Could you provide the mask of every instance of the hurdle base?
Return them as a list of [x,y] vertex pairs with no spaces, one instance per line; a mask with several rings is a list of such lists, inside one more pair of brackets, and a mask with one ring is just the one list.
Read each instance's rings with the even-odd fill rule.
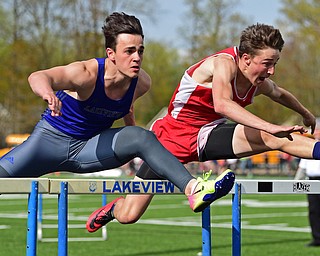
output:
[[[68,241],[69,242],[86,242],[99,241],[103,241],[107,240],[101,237],[81,237],[75,238],[77,237],[72,238],[72,237],[70,238],[69,236]],[[58,242],[58,238],[42,238],[41,242]]]
[[[101,227],[102,235],[101,237],[68,237],[68,242],[79,242],[79,241],[83,242],[102,241],[106,241],[107,239],[107,233],[106,226]],[[58,225],[56,224],[42,224],[40,230],[38,230],[38,241],[43,242],[58,242],[58,238],[49,238],[51,237],[44,238],[42,235],[42,230],[46,228],[47,229],[57,229]],[[86,227],[82,224],[68,224],[68,229],[71,228],[75,229],[78,228],[82,229]]]

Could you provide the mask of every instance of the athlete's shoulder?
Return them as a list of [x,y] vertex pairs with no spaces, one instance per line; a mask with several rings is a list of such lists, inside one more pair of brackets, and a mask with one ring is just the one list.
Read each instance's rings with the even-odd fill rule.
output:
[[65,70],[64,73],[70,80],[70,84],[73,85],[73,90],[79,92],[83,90],[87,91],[88,89],[91,90],[91,88],[95,86],[97,78],[98,72],[98,64],[96,60],[94,59],[90,59],[88,60],[78,61],[71,63],[67,65]]
[[231,46],[233,47],[226,48],[215,53],[214,55],[225,54],[227,54],[233,56],[238,56],[239,52],[238,53],[238,48],[235,46]]
[[79,73],[79,76],[91,76],[95,77],[97,75],[98,71],[98,63],[96,59],[90,59],[88,60],[76,61],[69,64],[65,66],[66,70],[67,71],[72,72]]
[[91,59],[85,60],[80,62],[84,67],[87,70],[92,73],[98,73],[98,66],[99,64],[97,59],[93,58]]
[[225,60],[230,61],[230,59],[233,63],[237,63],[238,61],[239,56],[237,47],[233,46],[235,47],[230,47],[219,51],[210,55],[203,60],[203,62],[213,62],[213,60]]

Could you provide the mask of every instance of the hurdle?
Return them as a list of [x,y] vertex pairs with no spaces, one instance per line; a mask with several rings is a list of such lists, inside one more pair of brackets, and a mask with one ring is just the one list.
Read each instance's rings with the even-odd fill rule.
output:
[[[42,209],[39,210],[39,200],[42,204],[42,194],[58,194],[58,256],[68,256],[68,195],[71,194],[158,194],[166,195],[173,194],[184,194],[172,183],[165,180],[150,180],[146,181],[124,180],[112,180],[72,179],[59,179],[37,178],[0,178],[0,194],[28,194],[27,238],[26,251],[27,256],[37,256],[37,247],[38,235],[42,237],[42,230],[38,231],[38,223],[42,221]],[[210,207],[207,207],[202,213],[202,256],[211,256],[211,235],[210,212]],[[102,203],[106,204],[106,200]]]
[[[169,181],[161,180],[135,181],[137,180],[100,180],[81,179],[83,180],[75,179],[50,179],[50,194],[58,194],[59,198],[58,201],[59,212],[58,225],[58,256],[67,256],[68,252],[67,215],[67,199],[69,194],[161,194],[165,195],[174,194],[182,194],[182,192]],[[210,207],[207,207],[202,213],[202,256],[211,256],[211,234],[210,211]]]
[[241,195],[244,194],[320,194],[320,180],[236,180],[233,189],[229,192],[233,194],[232,203],[232,256],[241,256]]
[[[66,179],[62,180],[42,178],[35,179],[31,178],[0,178],[0,194],[28,194],[27,240],[26,247],[26,256],[36,256],[37,245],[38,201],[39,196],[43,194],[58,194],[58,256],[68,256],[68,194],[75,194],[164,194],[182,194],[171,182],[157,180],[153,181],[113,180],[71,179]],[[232,256],[241,256],[241,198],[242,194],[320,194],[320,181],[314,180],[236,180],[233,188],[230,192],[232,195]],[[202,213],[202,256],[211,256],[211,235],[210,212],[210,207],[207,207]]]
[[[138,181],[134,180],[104,180],[100,179],[96,180],[88,179],[54,179],[40,178],[36,179],[28,178],[24,179],[18,178],[0,178],[0,194],[28,194],[28,210],[27,233],[26,256],[36,256],[37,242],[38,196],[42,194],[58,194],[58,256],[68,256],[68,194],[160,194],[164,195],[177,194],[183,194],[171,182],[163,180]],[[233,188],[230,192],[232,195],[232,256],[241,256],[241,198],[242,194],[320,194],[320,181],[316,180],[236,180]],[[210,212],[210,207],[207,207],[202,213],[202,256],[211,256],[211,235]]]

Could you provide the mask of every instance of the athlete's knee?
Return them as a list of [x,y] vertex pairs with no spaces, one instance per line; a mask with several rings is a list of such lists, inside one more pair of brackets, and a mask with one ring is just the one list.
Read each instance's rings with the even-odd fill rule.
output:
[[129,143],[133,145],[137,148],[141,147],[140,146],[145,148],[146,147],[149,145],[152,145],[153,141],[157,140],[153,132],[147,130],[140,127],[134,126],[130,126],[128,132],[130,136],[127,138],[129,139],[128,142]]
[[140,127],[135,126],[133,127],[132,127],[134,132],[133,136],[135,135],[137,139],[142,140],[143,142],[147,141],[151,138],[155,138],[155,134],[154,133],[150,131]]
[[146,130],[142,130],[140,134],[141,138],[140,136],[140,141],[141,145],[144,145],[144,147],[152,146],[156,143],[158,143],[158,141],[155,134],[153,132]]
[[273,135],[262,130],[240,125],[238,125],[236,129],[233,144],[236,145],[242,145],[246,143],[249,143],[253,148],[258,147],[258,148],[273,149],[277,149],[282,144],[281,139]]
[[282,147],[286,140],[282,139],[284,138],[277,137],[271,134],[264,131],[261,131],[261,139],[263,144],[272,149],[278,149]]

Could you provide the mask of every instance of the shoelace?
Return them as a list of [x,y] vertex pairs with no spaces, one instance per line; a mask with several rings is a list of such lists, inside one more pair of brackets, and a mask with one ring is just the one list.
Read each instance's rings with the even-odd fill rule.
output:
[[94,222],[99,223],[97,224],[101,224],[103,223],[109,219],[111,218],[110,214],[107,214],[109,213],[103,210],[99,213],[99,215],[102,211],[103,215],[102,214],[98,216],[97,216]]
[[203,190],[203,187],[197,191],[196,192],[197,185],[198,187],[199,182],[204,181],[206,182],[206,180],[207,182],[212,173],[212,170],[207,171],[209,172],[204,172],[204,169],[202,174],[203,176],[203,178],[198,177],[197,183],[193,185],[193,187],[191,191],[192,191],[191,194],[192,195],[198,193]]
[[207,171],[209,172],[203,172],[202,176],[203,174],[203,179],[204,181],[208,181],[208,180],[210,177],[212,173],[212,170]]

